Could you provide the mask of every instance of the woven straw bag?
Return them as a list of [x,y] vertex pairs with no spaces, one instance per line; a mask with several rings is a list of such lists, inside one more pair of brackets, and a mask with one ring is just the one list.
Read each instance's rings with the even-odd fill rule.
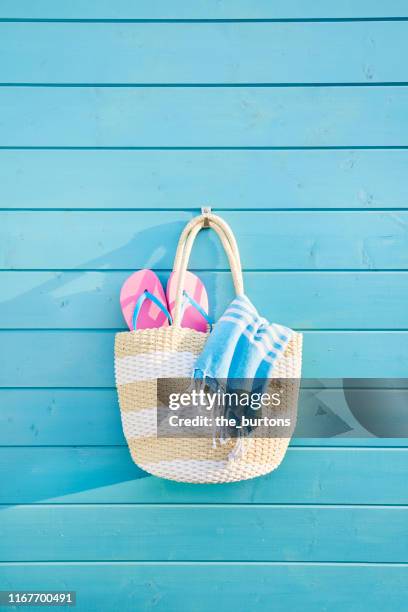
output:
[[[115,372],[123,429],[134,462],[144,470],[159,477],[177,481],[195,483],[215,483],[230,482],[248,479],[268,473],[278,467],[286,452],[290,438],[274,437],[244,438],[241,456],[230,459],[235,442],[231,440],[214,448],[212,439],[200,437],[175,437],[169,438],[157,436],[157,379],[187,379],[191,377],[196,359],[201,352],[209,334],[181,327],[182,287],[193,243],[199,231],[204,227],[211,227],[219,236],[229,260],[236,294],[243,295],[243,282],[239,252],[231,229],[221,218],[211,213],[207,213],[194,218],[183,230],[178,245],[173,269],[179,273],[173,326],[118,333],[115,339]],[[290,379],[283,401],[276,412],[290,416],[294,427],[296,417],[299,381],[301,372],[302,335],[294,332],[284,354],[275,363],[272,377]]]

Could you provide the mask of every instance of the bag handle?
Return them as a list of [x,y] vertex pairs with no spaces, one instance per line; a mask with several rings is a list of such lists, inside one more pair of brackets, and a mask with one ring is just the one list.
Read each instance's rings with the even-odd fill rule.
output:
[[174,314],[174,326],[181,327],[182,289],[184,285],[185,276],[194,240],[203,227],[210,227],[218,234],[229,261],[235,289],[237,295],[243,295],[244,291],[241,265],[238,247],[232,231],[228,224],[218,216],[211,213],[206,213],[196,217],[186,225],[180,237],[174,262],[173,270],[178,272],[175,307]]
[[207,212],[192,219],[184,228],[180,236],[173,265],[173,271],[178,271],[180,268],[181,260],[188,237],[190,233],[196,226],[200,225],[200,229],[212,227],[216,230],[213,225],[217,223],[223,231],[223,236],[219,235],[222,242],[224,237],[230,242],[230,247],[233,252],[238,266],[241,268],[240,256],[238,246],[236,242],[235,237],[229,225],[220,217],[210,212]]
[[[216,215],[211,213],[205,213],[194,218],[186,225],[180,237],[173,266],[173,271],[179,272],[182,264],[182,259],[185,252],[189,258],[194,239],[202,228],[212,227],[219,237],[230,262],[230,265],[237,294],[243,294],[243,286],[241,266],[239,251],[234,235],[229,225],[222,219]],[[190,244],[187,242],[191,240]]]

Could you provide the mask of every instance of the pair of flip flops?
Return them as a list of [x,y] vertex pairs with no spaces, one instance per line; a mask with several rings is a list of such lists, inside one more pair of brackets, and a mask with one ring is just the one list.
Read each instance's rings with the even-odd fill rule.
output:
[[[132,274],[123,284],[120,295],[120,302],[123,315],[127,325],[131,331],[145,329],[165,327],[172,324],[175,306],[178,272],[172,272],[168,281],[165,293],[159,278],[152,270],[142,269]],[[194,274],[187,271],[185,277],[183,292],[182,315],[181,326],[205,332],[211,324],[208,315],[208,296],[202,281]]]

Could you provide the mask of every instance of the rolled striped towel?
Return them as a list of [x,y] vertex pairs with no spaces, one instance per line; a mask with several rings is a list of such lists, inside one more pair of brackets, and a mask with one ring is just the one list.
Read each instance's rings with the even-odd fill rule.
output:
[[259,381],[262,381],[262,387],[266,386],[268,380],[273,374],[273,367],[278,358],[284,353],[293,331],[286,327],[273,323],[269,323],[265,318],[261,317],[251,302],[244,294],[235,298],[215,325],[207,341],[201,354],[196,361],[194,371],[194,378],[216,386],[225,386],[225,380],[228,387],[234,386],[234,380],[245,381],[249,384],[256,385],[259,391]]

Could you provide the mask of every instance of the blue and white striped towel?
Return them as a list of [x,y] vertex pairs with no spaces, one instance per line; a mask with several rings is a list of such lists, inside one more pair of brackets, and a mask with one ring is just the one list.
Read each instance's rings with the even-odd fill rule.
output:
[[274,323],[270,323],[258,314],[257,310],[246,296],[237,296],[218,321],[209,337],[205,346],[195,365],[194,378],[211,384],[211,380],[217,387],[224,387],[226,380],[228,388],[232,386],[234,379],[254,383],[263,380],[262,387],[265,387],[272,373],[275,362],[284,352],[293,332],[288,328]]

